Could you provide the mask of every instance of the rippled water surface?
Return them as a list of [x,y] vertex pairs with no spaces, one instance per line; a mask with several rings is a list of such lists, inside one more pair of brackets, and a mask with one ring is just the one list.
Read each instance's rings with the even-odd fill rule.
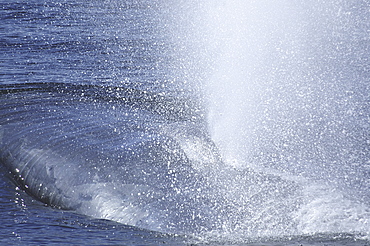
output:
[[19,1],[0,1],[0,162],[0,243],[10,245],[59,245],[63,244],[94,245],[369,245],[370,227],[370,184],[369,41],[369,1],[334,1],[299,3],[264,1],[107,1],[103,0]]

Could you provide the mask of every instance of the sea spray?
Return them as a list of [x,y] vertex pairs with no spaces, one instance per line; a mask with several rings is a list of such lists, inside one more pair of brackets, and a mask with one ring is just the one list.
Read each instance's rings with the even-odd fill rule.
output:
[[[2,50],[11,57],[17,54],[17,61],[7,65],[7,79],[18,83],[1,85],[0,121],[1,159],[19,185],[36,198],[56,207],[71,209],[79,213],[156,231],[190,235],[220,242],[245,242],[273,237],[279,239],[325,233],[329,239],[351,234],[368,237],[369,209],[368,124],[367,33],[367,5],[362,1],[348,3],[341,1],[300,3],[263,1],[181,1],[83,2],[78,3],[33,5],[29,9],[36,17],[44,12],[32,12],[40,7],[55,14],[47,18],[30,18],[15,25],[31,36],[13,42],[18,30],[11,27]],[[27,28],[37,19],[45,28]],[[12,16],[13,6],[5,10]],[[20,12],[24,12],[23,6],[15,5]]]
[[[218,148],[224,163],[240,171],[246,170],[243,183],[230,183],[228,173],[216,180],[226,186],[225,204],[244,204],[233,208],[227,221],[235,225],[224,229],[234,235],[242,232],[252,235],[260,233],[264,236],[272,235],[328,233],[361,233],[369,235],[369,123],[368,99],[369,83],[365,56],[368,52],[366,29],[369,25],[366,4],[362,1],[351,2],[339,1],[301,3],[264,1],[237,1],[203,1],[199,27],[206,50],[200,50],[198,58],[210,66],[203,84],[203,92],[209,130],[212,139]],[[262,187],[284,193],[287,200],[283,203],[269,191]],[[257,203],[248,194],[248,187],[248,183],[260,196]],[[265,176],[266,182],[250,182],[260,175]],[[232,216],[239,213],[240,217],[233,222]],[[274,177],[270,183],[269,177]],[[272,189],[276,185],[281,187]]]

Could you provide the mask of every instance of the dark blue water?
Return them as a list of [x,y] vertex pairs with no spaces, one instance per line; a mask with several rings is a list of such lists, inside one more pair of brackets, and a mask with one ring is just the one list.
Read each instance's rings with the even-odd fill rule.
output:
[[240,245],[369,245],[370,222],[369,163],[369,131],[368,2],[339,3],[285,4],[277,6],[266,1],[260,3],[193,1],[39,1],[0,1],[0,135],[2,168],[0,174],[0,243],[20,245],[65,244],[88,245],[187,245],[191,244]]

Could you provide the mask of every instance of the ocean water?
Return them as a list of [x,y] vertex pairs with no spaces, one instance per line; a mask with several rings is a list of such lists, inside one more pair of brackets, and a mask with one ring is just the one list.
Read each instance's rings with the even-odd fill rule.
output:
[[369,1],[316,1],[306,2],[272,1],[81,1],[0,1],[0,160],[2,164],[0,175],[0,243],[6,245],[59,245],[63,244],[94,245],[370,245],[370,191],[369,32]]

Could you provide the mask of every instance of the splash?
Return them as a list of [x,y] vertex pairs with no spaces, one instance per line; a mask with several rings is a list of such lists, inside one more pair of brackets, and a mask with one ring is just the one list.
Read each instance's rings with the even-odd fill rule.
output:
[[[78,12],[89,19],[91,24],[74,29],[73,34],[86,27],[94,26],[83,38],[104,38],[104,44],[96,46],[99,42],[61,42],[64,50],[94,51],[77,55],[94,61],[97,53],[104,66],[91,66],[106,73],[87,85],[79,84],[79,79],[68,84],[30,81],[24,84],[1,86],[0,159],[22,187],[40,200],[53,206],[73,210],[79,213],[161,232],[190,234],[207,240],[243,242],[256,238],[285,237],[326,233],[332,238],[334,234],[352,234],[369,237],[369,135],[367,44],[367,5],[362,1],[348,3],[341,1],[294,3],[287,1],[220,1],[137,2],[99,1],[86,9],[83,2]],[[77,72],[93,69],[85,64]],[[68,16],[61,20],[68,22],[74,16]]]
[[204,102],[207,109],[207,120],[212,139],[220,150],[223,162],[238,170],[248,170],[245,178],[233,178],[234,182],[227,182],[230,176],[216,178],[227,191],[224,195],[229,205],[233,204],[234,215],[225,220],[225,231],[235,236],[242,233],[252,236],[280,236],[290,234],[343,233],[362,233],[369,236],[369,128],[368,93],[369,89],[368,70],[365,57],[368,50],[366,30],[368,6],[362,1],[351,2],[339,1],[300,3],[288,1],[234,1],[205,2],[199,6],[197,32],[203,34],[198,36],[205,44],[194,59],[198,59],[209,65],[203,85]]

